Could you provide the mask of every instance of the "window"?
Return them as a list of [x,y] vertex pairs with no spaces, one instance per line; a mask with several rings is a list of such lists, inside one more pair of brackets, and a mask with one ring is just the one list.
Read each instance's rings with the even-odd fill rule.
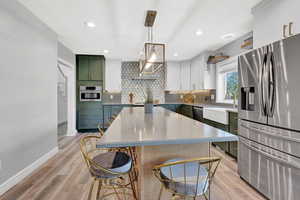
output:
[[226,71],[224,80],[225,90],[225,99],[230,100],[234,100],[234,97],[235,99],[237,94],[238,80],[238,73],[235,71],[230,71],[232,72],[227,72]]
[[236,103],[237,96],[238,90],[238,81],[237,64],[238,66],[236,59],[235,59],[228,62],[219,64],[217,66],[217,83],[216,94],[217,96],[216,101],[219,103],[227,103],[231,104]]

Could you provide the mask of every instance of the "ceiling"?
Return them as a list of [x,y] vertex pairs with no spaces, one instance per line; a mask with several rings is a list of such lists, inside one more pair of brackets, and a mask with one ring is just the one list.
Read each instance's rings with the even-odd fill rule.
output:
[[[252,21],[251,8],[262,0],[185,0],[181,1],[169,0],[18,0],[27,8],[57,33],[61,42],[78,54],[104,54],[106,58],[128,60],[137,60],[140,52],[147,37],[147,30],[144,26],[144,21],[147,10],[153,9],[159,11],[153,28],[154,36],[154,41],[159,42],[166,43],[166,56],[168,60],[183,60],[191,58],[203,51],[208,50],[214,50],[221,47],[232,40],[245,34],[252,30]],[[224,34],[233,33],[236,37],[225,40],[221,38]],[[94,21],[96,28],[89,28],[85,26],[85,22]],[[199,36],[196,35],[198,28],[204,33]],[[109,53],[104,53],[103,50],[109,50]],[[177,52],[178,56],[174,56]]]

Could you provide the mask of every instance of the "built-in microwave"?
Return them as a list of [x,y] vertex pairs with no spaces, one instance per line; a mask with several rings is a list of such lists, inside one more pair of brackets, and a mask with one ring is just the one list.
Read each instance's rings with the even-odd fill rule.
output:
[[80,101],[101,101],[102,97],[102,87],[100,86],[80,86]]

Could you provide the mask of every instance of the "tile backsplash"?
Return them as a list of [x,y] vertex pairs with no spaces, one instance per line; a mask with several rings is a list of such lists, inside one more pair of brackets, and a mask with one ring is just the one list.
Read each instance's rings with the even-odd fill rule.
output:
[[116,93],[104,92],[102,96],[102,102],[105,103],[121,103],[121,93]]
[[157,75],[157,79],[153,80],[135,80],[139,75],[139,62],[122,62],[121,71],[121,81],[122,87],[121,102],[124,103],[129,103],[129,94],[132,93],[133,95],[133,103],[140,103],[145,102],[145,95],[147,87],[148,89],[149,87],[153,94],[153,99],[159,101],[159,103],[164,103],[165,101],[165,68],[161,67],[155,74],[156,77]]
[[[195,92],[191,93],[194,97],[194,103],[205,104],[215,104],[216,90],[212,89],[208,90],[205,90],[197,92],[193,91]],[[173,102],[183,102],[183,96],[188,93],[183,93],[177,92],[174,94],[175,93],[166,92],[165,95],[165,101],[168,102],[172,103]],[[213,97],[215,98],[212,98]]]

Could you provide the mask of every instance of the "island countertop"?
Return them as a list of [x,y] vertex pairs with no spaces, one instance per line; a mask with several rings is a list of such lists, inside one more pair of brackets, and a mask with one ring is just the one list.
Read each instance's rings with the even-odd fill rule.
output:
[[234,135],[219,129],[210,126],[200,122],[160,107],[154,107],[153,113],[145,113],[143,107],[126,107],[128,108],[123,108],[121,112],[106,131],[100,143],[96,144],[99,148],[104,147],[115,147],[138,146],[151,146],[167,144],[192,144],[206,142],[238,141],[238,137]]

